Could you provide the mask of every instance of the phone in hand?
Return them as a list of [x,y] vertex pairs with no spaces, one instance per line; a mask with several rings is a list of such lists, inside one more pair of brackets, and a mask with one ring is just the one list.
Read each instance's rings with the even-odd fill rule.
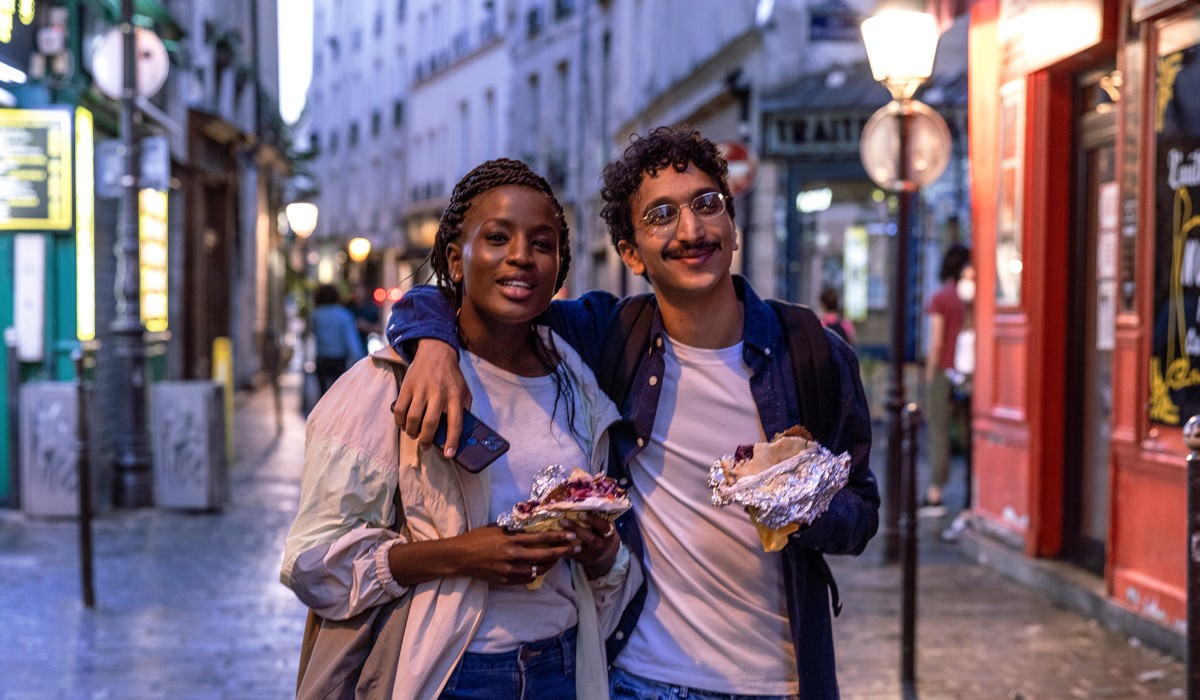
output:
[[[462,431],[454,459],[462,468],[472,473],[479,473],[507,451],[510,447],[509,443],[494,430],[464,408],[463,412]],[[447,430],[447,416],[443,414],[439,423],[433,442],[440,449],[444,450]]]

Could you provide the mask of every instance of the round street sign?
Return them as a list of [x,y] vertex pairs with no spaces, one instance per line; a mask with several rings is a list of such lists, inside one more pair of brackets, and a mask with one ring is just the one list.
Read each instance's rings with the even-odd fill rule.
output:
[[952,143],[949,128],[940,114],[922,102],[910,99],[908,119],[909,132],[907,160],[910,178],[903,182],[899,180],[899,112],[903,108],[900,102],[894,100],[874,113],[863,129],[860,144],[861,159],[869,177],[880,187],[889,191],[908,191],[934,182],[943,173],[949,162]]
[[754,184],[757,163],[754,154],[746,143],[739,141],[726,141],[718,145],[721,155],[726,159],[728,166],[728,182],[731,192],[735,196],[741,196],[747,193]]
[[[169,65],[168,54],[162,41],[153,31],[140,27],[135,27],[136,85],[136,96],[147,98],[157,93],[166,81]],[[115,100],[121,99],[123,84],[123,36],[120,28],[114,28],[105,33],[98,41],[92,54],[91,69],[94,81],[102,93]]]

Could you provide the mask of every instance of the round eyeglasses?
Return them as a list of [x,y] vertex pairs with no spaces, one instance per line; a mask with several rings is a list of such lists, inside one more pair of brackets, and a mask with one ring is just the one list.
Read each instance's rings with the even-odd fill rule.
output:
[[662,229],[676,226],[682,213],[683,206],[689,208],[698,216],[704,218],[711,218],[722,214],[726,208],[724,195],[719,192],[707,192],[697,196],[688,204],[679,205],[672,203],[661,204],[648,209],[639,221],[645,225]]

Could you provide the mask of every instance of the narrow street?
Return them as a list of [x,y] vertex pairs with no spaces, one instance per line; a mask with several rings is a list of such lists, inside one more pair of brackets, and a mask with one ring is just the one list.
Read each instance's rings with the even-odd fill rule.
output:
[[[4,659],[0,697],[7,700],[109,698],[136,700],[156,698],[266,699],[291,697],[305,609],[276,579],[283,539],[297,503],[304,426],[297,410],[298,376],[285,377],[283,434],[277,437],[271,394],[268,390],[238,397],[236,422],[237,459],[230,472],[231,502],[217,514],[151,510],[106,513],[95,520],[97,608],[88,611],[81,605],[77,522],[33,519],[12,511],[0,511],[0,658]],[[991,569],[970,563],[937,535],[944,521],[922,520],[917,673],[919,697],[926,699],[1182,698],[1184,664],[1053,605],[1030,588],[1005,580]],[[832,560],[845,609],[835,623],[843,698],[868,700],[899,698],[900,567],[878,565],[877,540],[862,558]]]

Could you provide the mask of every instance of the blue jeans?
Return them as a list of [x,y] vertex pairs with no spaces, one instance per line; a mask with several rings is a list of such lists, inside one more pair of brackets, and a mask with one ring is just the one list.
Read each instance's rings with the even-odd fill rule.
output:
[[452,674],[440,697],[444,700],[568,700],[576,698],[575,677],[576,629],[572,628],[558,636],[525,644],[513,651],[494,654],[466,653]]
[[611,700],[674,700],[687,698],[693,700],[799,700],[799,695],[750,696],[706,691],[654,681],[634,675],[617,668],[612,668],[609,675]]

